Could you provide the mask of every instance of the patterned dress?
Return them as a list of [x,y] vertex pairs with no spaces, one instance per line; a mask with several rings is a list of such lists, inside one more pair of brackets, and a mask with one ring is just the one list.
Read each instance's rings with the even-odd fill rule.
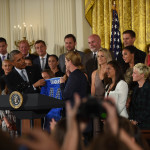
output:
[[[17,125],[15,125],[16,121],[16,118],[10,110],[0,110],[0,117],[1,121],[0,128],[3,130],[1,131],[8,132],[10,136],[11,137],[13,138],[18,136],[18,133],[15,126]],[[11,129],[7,127],[7,124],[8,122],[14,127]],[[2,92],[2,95],[6,95],[4,89]]]

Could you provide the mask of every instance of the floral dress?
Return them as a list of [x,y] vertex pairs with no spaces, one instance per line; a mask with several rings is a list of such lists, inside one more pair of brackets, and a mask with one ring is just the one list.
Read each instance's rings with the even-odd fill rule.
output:
[[[10,136],[11,137],[13,138],[18,136],[18,133],[16,129],[16,118],[14,114],[9,110],[0,110],[0,120],[1,118],[0,128],[3,130],[1,131],[8,132]],[[7,127],[9,122],[10,125],[11,123],[11,128],[9,128]],[[6,95],[4,91],[2,91],[2,95]]]

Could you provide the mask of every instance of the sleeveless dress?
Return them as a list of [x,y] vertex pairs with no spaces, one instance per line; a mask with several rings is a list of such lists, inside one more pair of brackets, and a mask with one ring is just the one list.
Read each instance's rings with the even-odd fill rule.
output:
[[[18,133],[16,129],[11,129],[7,128],[6,122],[5,122],[3,118],[5,118],[3,117],[7,118],[8,121],[15,126],[16,126],[16,118],[14,114],[9,110],[0,110],[0,118],[1,122],[0,129],[5,132],[8,132],[10,137],[13,138],[14,138],[18,137]],[[1,94],[2,95],[6,95],[5,90],[3,90]]]
[[[95,80],[95,97],[100,98],[102,100],[104,97],[105,93],[105,89],[104,85],[103,80],[100,79],[99,74],[99,70],[96,71]],[[102,124],[101,126],[100,119],[97,117],[96,116],[93,120],[93,135],[94,137],[98,135],[99,135],[102,129],[101,130]]]
[[100,80],[99,75],[99,70],[96,71],[95,80],[95,96],[101,99],[103,99],[105,94],[105,89],[104,85],[103,80]]

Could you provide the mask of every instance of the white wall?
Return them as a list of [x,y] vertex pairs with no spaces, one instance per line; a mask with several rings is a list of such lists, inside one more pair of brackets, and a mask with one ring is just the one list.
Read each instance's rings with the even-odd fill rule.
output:
[[8,42],[9,48],[8,46],[8,51],[12,50],[16,48],[14,44],[13,35],[14,29],[14,25],[18,25],[22,26],[23,22],[25,22],[27,26],[27,27],[31,24],[33,25],[34,39],[35,41],[39,39],[40,39],[44,40],[47,44],[47,50],[49,54],[50,54],[54,53],[58,55],[63,52],[64,52],[64,37],[65,35],[70,33],[74,34],[77,38],[77,49],[82,50],[89,47],[88,46],[87,39],[90,34],[92,33],[91,28],[87,22],[84,15],[84,0],[0,0],[0,36],[6,38]]
[[9,0],[0,0],[0,37],[3,37],[7,39],[8,45],[9,46],[8,48],[9,50],[11,46],[10,45],[11,41],[10,26],[10,19],[9,4]]

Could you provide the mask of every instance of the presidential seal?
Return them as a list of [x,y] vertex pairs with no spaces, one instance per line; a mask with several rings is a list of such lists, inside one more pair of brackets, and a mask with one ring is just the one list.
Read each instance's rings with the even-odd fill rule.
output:
[[21,107],[23,102],[23,96],[21,95],[22,94],[17,91],[15,91],[11,93],[9,97],[9,102],[11,106],[15,109],[17,109]]

